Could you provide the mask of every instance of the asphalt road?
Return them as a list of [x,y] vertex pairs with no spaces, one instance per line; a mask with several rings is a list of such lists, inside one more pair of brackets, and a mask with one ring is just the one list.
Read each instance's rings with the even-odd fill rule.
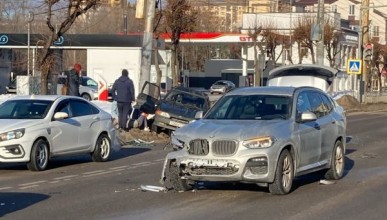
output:
[[360,113],[348,117],[348,135],[353,136],[352,142],[347,146],[345,177],[334,184],[326,185],[319,184],[319,180],[323,177],[321,173],[303,176],[296,179],[293,192],[285,196],[273,196],[265,189],[252,184],[208,183],[200,184],[197,190],[181,193],[172,191],[164,192],[144,192],[139,189],[141,185],[160,185],[159,181],[163,158],[170,149],[165,152],[162,145],[147,147],[128,147],[115,154],[112,161],[105,163],[93,163],[88,155],[55,159],[50,163],[49,170],[42,172],[29,172],[23,164],[0,164],[0,218],[5,219],[168,219],[298,219],[387,219],[387,205],[387,144],[387,110],[386,112]]

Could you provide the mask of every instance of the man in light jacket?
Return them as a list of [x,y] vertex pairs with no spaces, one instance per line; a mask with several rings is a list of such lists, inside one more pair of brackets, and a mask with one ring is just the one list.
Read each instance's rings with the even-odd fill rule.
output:
[[128,76],[128,70],[124,69],[122,70],[122,74],[114,83],[112,89],[112,97],[117,103],[118,112],[119,124],[119,128],[127,131],[128,128],[126,126],[128,118],[129,115],[132,110],[132,105],[131,105],[135,100],[135,94],[133,82]]

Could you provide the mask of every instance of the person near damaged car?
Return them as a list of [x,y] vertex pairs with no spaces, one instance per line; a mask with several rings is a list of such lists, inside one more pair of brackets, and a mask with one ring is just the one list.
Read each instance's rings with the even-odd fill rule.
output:
[[81,83],[80,84],[81,77],[80,79],[81,69],[82,69],[80,64],[76,63],[74,66],[74,68],[70,70],[68,74],[66,83],[67,88],[66,95],[75,96],[80,96],[79,88]]
[[128,70],[124,69],[123,68],[122,73],[122,75],[114,82],[111,92],[112,90],[112,96],[113,100],[117,102],[118,114],[119,128],[123,130],[128,130],[127,126],[126,126],[129,114],[132,110],[132,104],[135,100],[135,94],[133,81],[129,78],[129,74]]

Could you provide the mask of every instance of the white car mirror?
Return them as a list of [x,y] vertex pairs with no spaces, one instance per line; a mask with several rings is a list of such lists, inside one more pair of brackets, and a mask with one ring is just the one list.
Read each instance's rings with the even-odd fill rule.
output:
[[303,113],[302,113],[301,117],[301,121],[304,122],[313,121],[317,120],[317,116],[312,112],[305,112]]
[[68,113],[64,112],[58,112],[54,114],[54,119],[57,120],[62,120],[69,117]]
[[197,111],[199,112],[196,112],[195,117],[195,119],[202,119],[203,117],[203,113],[205,112],[201,111]]

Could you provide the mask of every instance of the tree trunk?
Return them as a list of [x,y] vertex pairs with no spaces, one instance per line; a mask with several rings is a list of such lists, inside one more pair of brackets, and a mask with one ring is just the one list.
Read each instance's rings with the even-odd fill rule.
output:
[[172,43],[171,52],[171,69],[173,84],[172,83],[173,87],[174,87],[178,85],[178,81],[176,65],[177,55],[177,50],[176,52],[177,46],[173,44]]
[[255,37],[254,44],[254,70],[255,74],[254,85],[256,86],[260,86],[260,78],[261,78],[259,69],[258,64],[258,56],[257,45],[257,41]]

